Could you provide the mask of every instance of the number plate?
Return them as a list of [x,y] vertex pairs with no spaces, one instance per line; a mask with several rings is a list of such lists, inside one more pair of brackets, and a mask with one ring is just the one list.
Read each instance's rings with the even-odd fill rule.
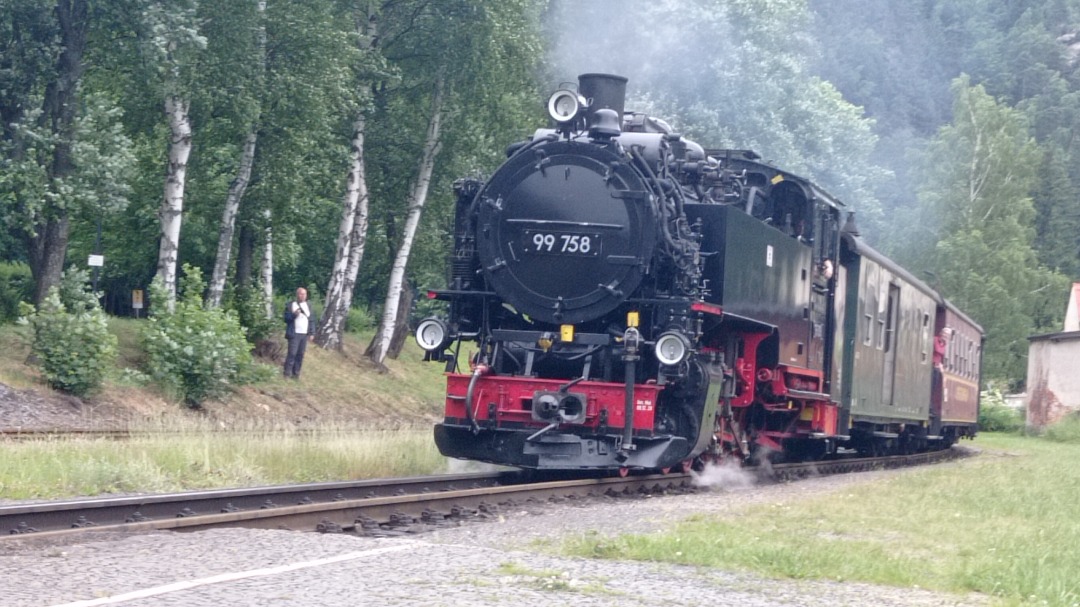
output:
[[571,233],[546,230],[525,230],[523,234],[523,248],[525,253],[532,254],[570,255],[592,257],[599,256],[602,249],[601,235],[594,233]]

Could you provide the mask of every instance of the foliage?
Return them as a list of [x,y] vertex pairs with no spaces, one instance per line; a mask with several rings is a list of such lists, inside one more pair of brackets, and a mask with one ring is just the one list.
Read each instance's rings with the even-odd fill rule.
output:
[[354,307],[350,308],[345,324],[345,331],[352,333],[358,333],[367,331],[375,326],[377,320],[367,308]]
[[207,399],[222,396],[232,386],[244,380],[247,367],[252,364],[251,345],[245,340],[245,333],[235,312],[203,308],[202,295],[204,284],[200,269],[184,264],[181,299],[177,301],[174,312],[168,312],[167,301],[168,296],[159,280],[155,279],[150,289],[151,317],[143,333],[144,347],[147,353],[147,364],[152,376],[173,391],[189,406],[197,407]]
[[[38,308],[27,316],[33,330],[33,351],[40,363],[50,387],[79,396],[86,395],[101,385],[107,369],[116,358],[117,339],[108,330],[106,315],[99,307],[96,295],[88,289],[86,270],[69,270],[63,275],[59,289],[53,287]],[[24,303],[28,311],[33,309]]]
[[[73,129],[57,133],[42,102],[58,74],[62,35],[54,1],[0,0],[0,258],[35,263],[31,241],[51,219],[70,218],[69,261],[93,252],[99,222],[106,261],[99,284],[109,294],[145,288],[155,271],[164,148],[168,135],[161,117],[163,95],[178,93],[190,100],[194,135],[179,257],[208,272],[214,262],[221,211],[247,132],[259,127],[255,165],[238,221],[249,237],[243,246],[254,255],[272,233],[276,293],[304,284],[325,289],[335,245],[352,122],[362,110],[366,119],[371,209],[369,238],[353,304],[374,311],[384,300],[391,259],[400,242],[405,197],[424,134],[433,75],[445,68],[450,87],[441,150],[406,279],[420,289],[440,286],[452,222],[451,180],[496,166],[507,143],[529,134],[543,119],[542,99],[555,84],[590,70],[629,76],[632,109],[652,110],[704,145],[757,149],[767,159],[816,180],[855,209],[865,238],[915,271],[934,271],[939,286],[990,329],[987,373],[1019,381],[1027,332],[1059,328],[1065,283],[1080,271],[1080,83],[1076,60],[1080,6],[1074,0],[927,0],[910,4],[880,0],[727,0],[674,1],[404,0],[383,3],[328,0],[278,0],[259,11],[256,3],[213,0],[91,2]],[[1016,220],[1001,217],[959,226],[946,220],[964,187],[961,160],[951,156],[975,130],[963,105],[950,82],[963,73],[1008,117],[1030,141],[1012,146],[1012,165],[987,163],[993,178],[986,188]],[[71,143],[71,172],[59,179],[48,169],[55,149]],[[985,137],[1016,142],[1011,125],[1007,131],[983,130]]]
[[231,310],[234,311],[240,324],[245,330],[247,340],[253,344],[269,338],[271,334],[277,327],[276,316],[267,317],[266,312],[267,301],[261,288],[250,286],[237,288],[235,295],[231,302]]
[[993,386],[981,393],[978,421],[980,431],[995,432],[1018,432],[1024,428],[1024,422],[1020,411],[1007,405],[1002,392]]
[[984,327],[987,334],[984,356],[984,375],[991,378],[1022,378],[1028,337],[1037,326],[1034,314],[1043,292],[1060,293],[1064,277],[1040,266],[1033,245],[1035,235],[1032,225],[1035,215],[1031,196],[1040,157],[1028,130],[1028,121],[1022,113],[1003,104],[964,77],[954,82],[954,123],[941,129],[929,148],[924,184],[918,195],[923,215],[918,224],[925,237],[921,266],[933,272],[943,293]]
[[1056,423],[1046,428],[1043,437],[1048,440],[1061,443],[1080,444],[1080,415],[1073,413]]
[[32,300],[33,295],[33,279],[29,267],[21,263],[0,262],[0,323],[14,321],[19,315],[19,303]]

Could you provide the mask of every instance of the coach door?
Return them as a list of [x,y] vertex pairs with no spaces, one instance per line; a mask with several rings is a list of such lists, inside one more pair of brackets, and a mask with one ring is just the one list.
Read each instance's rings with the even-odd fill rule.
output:
[[894,389],[896,365],[897,331],[899,312],[899,303],[900,289],[898,285],[890,283],[885,324],[883,328],[885,332],[884,339],[884,366],[882,382],[883,383],[882,402],[886,405],[894,405]]

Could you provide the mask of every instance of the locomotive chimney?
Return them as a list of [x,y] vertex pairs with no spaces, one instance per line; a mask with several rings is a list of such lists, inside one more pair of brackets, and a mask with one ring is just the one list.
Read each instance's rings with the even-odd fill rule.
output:
[[596,111],[602,109],[609,109],[615,112],[619,125],[621,125],[624,110],[626,87],[628,79],[624,77],[610,74],[591,73],[580,75],[578,91],[589,103],[586,116],[586,129],[593,127],[597,122]]

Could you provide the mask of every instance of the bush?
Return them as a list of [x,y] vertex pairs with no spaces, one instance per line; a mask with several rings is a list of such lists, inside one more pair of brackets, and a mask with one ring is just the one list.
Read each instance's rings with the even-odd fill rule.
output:
[[350,307],[345,324],[345,331],[351,333],[359,333],[373,328],[376,324],[376,319],[372,315],[367,308]]
[[253,287],[241,287],[236,290],[235,296],[231,304],[231,309],[235,311],[241,325],[245,328],[247,340],[253,344],[270,338],[272,331],[277,327],[276,318],[273,313],[269,319],[266,315],[266,297],[260,289]]
[[225,394],[232,385],[243,383],[246,377],[251,377],[251,346],[245,338],[245,332],[235,312],[219,309],[205,309],[202,302],[204,284],[200,270],[185,264],[180,297],[173,312],[168,311],[167,295],[159,279],[155,279],[150,291],[152,313],[143,335],[149,370],[153,378],[172,390],[189,406],[196,408],[205,400]]
[[20,302],[27,302],[32,299],[34,283],[30,269],[27,265],[20,263],[14,263],[0,262],[0,323],[15,321],[20,316],[19,307]]
[[1055,442],[1080,444],[1080,415],[1073,413],[1063,419],[1057,423],[1047,427],[1043,436],[1047,439]]
[[47,383],[54,388],[79,396],[89,393],[101,385],[107,369],[116,358],[117,338],[108,331],[106,315],[100,308],[96,296],[87,289],[87,271],[69,270],[62,277],[60,288],[53,287],[37,310],[23,304],[34,333],[32,349],[43,369]]
[[1018,432],[1022,430],[1024,425],[1023,416],[1019,410],[1010,407],[1006,404],[1003,394],[997,389],[992,387],[982,392],[978,420],[980,430],[994,432]]

